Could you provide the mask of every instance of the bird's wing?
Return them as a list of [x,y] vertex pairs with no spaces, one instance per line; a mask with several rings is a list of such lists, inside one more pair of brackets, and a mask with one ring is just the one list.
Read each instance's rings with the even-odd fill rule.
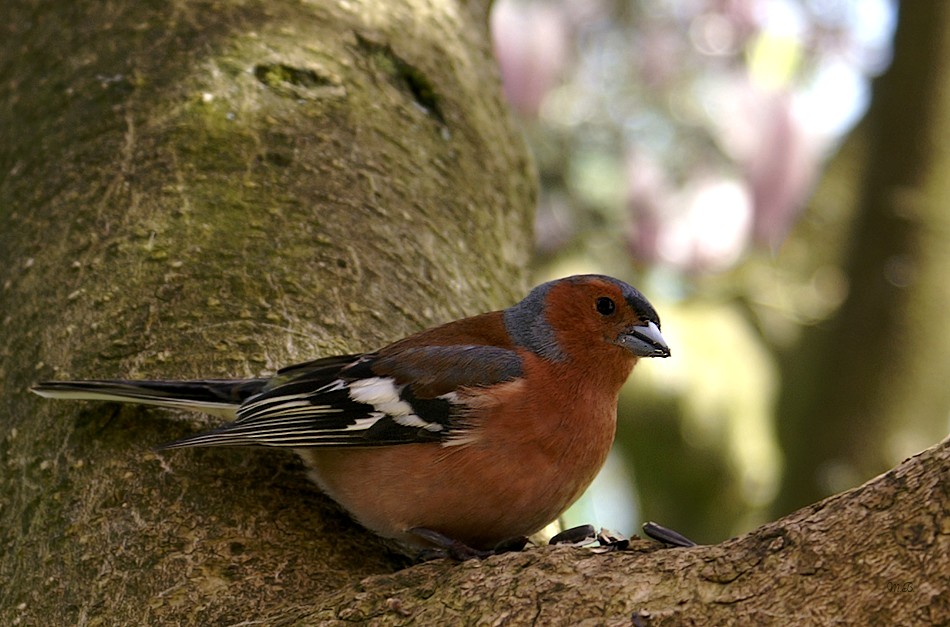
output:
[[448,441],[464,429],[465,400],[459,392],[511,381],[522,376],[522,360],[516,351],[492,346],[463,345],[407,347],[393,354],[375,353],[355,357],[343,365],[331,358],[285,369],[261,393],[247,399],[238,410],[236,420],[215,430],[171,443],[168,448],[195,446],[256,445],[300,448],[328,446],[374,446],[424,442]]

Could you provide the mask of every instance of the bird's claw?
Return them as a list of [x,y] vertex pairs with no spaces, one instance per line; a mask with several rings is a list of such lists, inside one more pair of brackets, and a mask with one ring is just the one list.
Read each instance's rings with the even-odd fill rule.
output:
[[414,535],[432,544],[433,548],[423,550],[420,555],[420,559],[427,560],[431,559],[446,558],[461,562],[471,559],[483,559],[491,556],[509,552],[521,551],[528,544],[528,538],[519,536],[502,541],[491,550],[484,550],[473,548],[458,540],[453,539],[439,532],[427,528],[417,527],[408,531]]

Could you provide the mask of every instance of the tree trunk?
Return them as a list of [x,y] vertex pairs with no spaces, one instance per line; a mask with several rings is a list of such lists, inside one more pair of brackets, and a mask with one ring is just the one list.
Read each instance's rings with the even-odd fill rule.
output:
[[525,149],[504,108],[488,42],[486,7],[416,1],[326,2],[43,3],[20,0],[0,4],[0,173],[0,312],[4,341],[0,347],[0,553],[0,624],[228,624],[278,614],[283,607],[310,606],[334,589],[403,565],[403,560],[352,522],[306,481],[300,464],[289,453],[240,450],[155,453],[152,447],[196,429],[171,413],[102,405],[45,402],[26,392],[31,383],[45,378],[249,376],[322,355],[370,349],[438,322],[508,305],[523,294],[535,189]]

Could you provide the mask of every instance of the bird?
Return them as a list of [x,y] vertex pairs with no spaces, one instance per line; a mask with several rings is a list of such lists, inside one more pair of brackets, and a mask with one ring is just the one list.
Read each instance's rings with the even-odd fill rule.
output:
[[452,556],[484,556],[514,538],[532,535],[557,518],[585,491],[603,465],[614,439],[619,391],[640,358],[671,356],[655,309],[637,289],[613,277],[587,273],[543,282],[510,308],[464,318],[413,334],[372,352],[324,357],[279,369],[274,376],[248,379],[43,381],[30,390],[46,398],[126,402],[200,411],[230,418],[224,425],[162,445],[160,449],[217,446],[258,446],[291,448],[305,461],[311,479],[367,529],[409,547],[448,551]]

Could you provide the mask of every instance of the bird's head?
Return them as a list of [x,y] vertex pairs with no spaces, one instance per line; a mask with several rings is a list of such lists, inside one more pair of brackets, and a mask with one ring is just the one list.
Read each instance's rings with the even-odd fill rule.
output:
[[604,275],[577,275],[544,283],[532,290],[521,302],[504,311],[505,326],[515,342],[542,357],[556,361],[572,358],[586,357],[592,359],[623,355],[626,359],[644,357],[669,357],[670,350],[660,331],[660,320],[654,308],[637,289],[621,281]]

